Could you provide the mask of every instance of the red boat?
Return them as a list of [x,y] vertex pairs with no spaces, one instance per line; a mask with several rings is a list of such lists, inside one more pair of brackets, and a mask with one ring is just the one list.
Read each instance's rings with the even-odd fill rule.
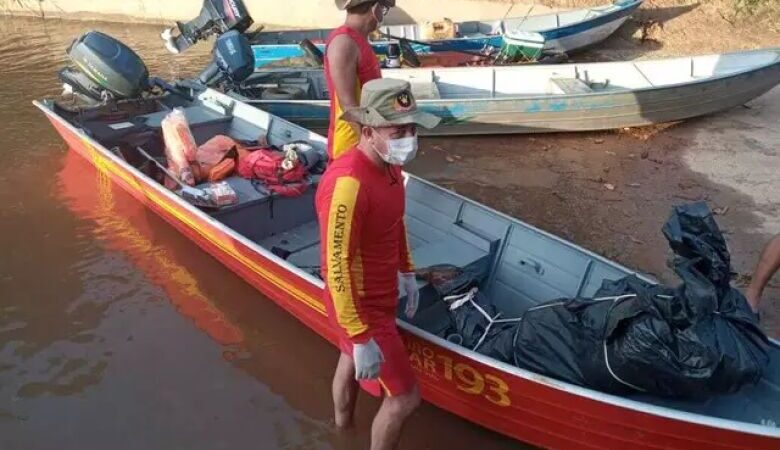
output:
[[[149,163],[136,151],[137,145],[156,158],[165,152],[159,134],[161,120],[174,106],[183,108],[198,144],[219,133],[247,141],[264,135],[270,144],[281,145],[293,141],[305,141],[324,153],[325,138],[217,92],[208,89],[192,99],[170,92],[157,96],[79,107],[51,100],[35,101],[70,147],[116,183],[269,298],[333,344],[334,340],[321,299],[323,283],[318,277],[319,239],[313,199],[317,181],[299,198],[279,198],[263,190],[256,190],[250,181],[233,176],[227,180],[240,199],[236,205],[209,210],[198,208],[154,179],[147,170]],[[772,362],[763,381],[736,394],[716,397],[704,402],[677,401],[649,396],[619,397],[568,384],[503,363],[446,340],[434,334],[441,315],[431,289],[422,284],[421,308],[413,322],[398,321],[426,401],[495,431],[538,446],[565,449],[778,449],[780,444],[780,347],[772,347]],[[461,267],[485,264],[490,268],[480,287],[507,314],[518,314],[533,304],[555,298],[593,295],[603,280],[623,277],[632,271],[564,240],[411,175],[406,175],[407,219],[412,251],[418,267],[445,263]]]

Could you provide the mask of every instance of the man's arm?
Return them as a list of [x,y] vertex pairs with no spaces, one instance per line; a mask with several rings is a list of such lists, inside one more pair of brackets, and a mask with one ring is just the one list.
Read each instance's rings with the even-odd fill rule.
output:
[[762,293],[771,278],[777,273],[780,268],[780,233],[770,241],[764,249],[752,276],[752,280],[746,291],[746,296],[750,304],[754,311],[758,311],[758,308]]
[[357,69],[359,56],[359,52],[357,44],[347,35],[339,35],[330,42],[326,54],[329,70],[336,92],[335,93],[342,111],[350,108],[359,106]]
[[344,176],[337,179],[327,206],[320,211],[320,224],[327,224],[322,244],[326,253],[327,275],[326,283],[334,306],[337,322],[354,343],[364,343],[369,339],[368,328],[360,313],[359,299],[363,288],[361,275],[350,272],[354,264],[356,271],[361,269],[359,260],[355,265],[355,259],[359,257],[360,240],[364,215],[366,211],[364,198],[361,194],[360,182],[352,177]]

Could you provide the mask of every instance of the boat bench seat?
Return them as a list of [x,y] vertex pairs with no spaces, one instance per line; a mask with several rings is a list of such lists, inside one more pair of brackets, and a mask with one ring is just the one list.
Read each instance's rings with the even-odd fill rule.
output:
[[553,94],[581,94],[592,93],[593,89],[586,83],[580,79],[572,78],[550,78],[551,89]]
[[[232,120],[232,116],[223,114],[219,112],[200,106],[182,108],[188,123],[190,127],[205,126],[203,125],[228,122]],[[142,123],[147,126],[153,128],[161,128],[162,120],[172,111],[166,110],[136,117],[136,121]]]
[[[485,249],[481,249],[462,240],[450,236],[442,240],[425,244],[416,248],[412,249],[412,257],[416,267],[421,268],[442,264],[448,264],[479,273],[486,272],[490,261],[491,252]],[[275,247],[291,254],[286,259],[291,263],[300,267],[304,266],[309,267],[319,264],[320,256],[320,242],[319,227],[316,221],[312,221],[292,229],[262,239],[259,243],[266,248],[270,250]],[[422,288],[426,283],[419,281],[418,286]]]
[[[412,249],[414,263],[418,269],[443,264],[454,265],[473,275],[478,280],[482,281],[487,278],[499,242],[487,240],[470,232],[457,224],[453,224],[449,233],[442,239],[420,245]],[[411,323],[434,334],[440,334],[449,327],[449,317],[446,306],[441,300],[439,293],[424,281],[418,279],[418,288],[420,292],[420,302],[417,314]],[[400,301],[399,305],[398,316],[403,318],[404,301]]]
[[[214,216],[220,216],[241,209],[255,205],[265,203],[274,198],[279,198],[279,196],[270,192],[264,190],[260,186],[260,190],[256,189],[252,181],[235,175],[223,180],[231,186],[238,196],[238,203],[233,205],[223,207],[213,213]],[[311,189],[316,186],[321,177],[317,175],[312,177],[311,181],[312,185]],[[208,182],[196,186],[201,189],[206,187],[210,184]]]
[[[267,237],[292,229],[315,219],[314,202],[315,188],[311,187],[298,197],[284,197],[269,192],[263,189],[257,191],[251,181],[237,176],[232,176],[225,180],[236,192],[239,202],[210,212],[210,215],[227,226],[234,229],[255,242],[259,242]],[[315,186],[319,181],[319,176],[312,178],[311,182]],[[198,187],[206,187],[205,184]]]

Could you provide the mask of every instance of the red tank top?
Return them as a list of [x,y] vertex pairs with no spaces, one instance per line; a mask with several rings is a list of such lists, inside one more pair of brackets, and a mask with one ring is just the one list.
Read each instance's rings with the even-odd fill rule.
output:
[[[343,111],[340,105],[330,73],[329,64],[326,56],[324,67],[328,90],[330,94],[330,118],[328,134],[328,157],[333,160],[357,144],[359,140],[359,135],[356,128],[352,124],[338,119]],[[371,80],[381,78],[381,69],[377,58],[369,41],[354,29],[344,25],[332,31],[326,42],[326,55],[329,44],[337,36],[346,34],[358,45],[359,51],[357,70],[357,77],[356,96],[359,100],[363,84]]]

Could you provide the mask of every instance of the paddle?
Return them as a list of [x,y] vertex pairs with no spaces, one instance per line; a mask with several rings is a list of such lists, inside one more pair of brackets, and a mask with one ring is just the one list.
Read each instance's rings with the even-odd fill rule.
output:
[[136,146],[136,150],[145,158],[157,166],[163,173],[174,181],[180,188],[179,195],[184,199],[193,205],[205,208],[217,208],[217,207],[208,191],[189,186],[182,182],[172,173],[158,161],[139,146]]

